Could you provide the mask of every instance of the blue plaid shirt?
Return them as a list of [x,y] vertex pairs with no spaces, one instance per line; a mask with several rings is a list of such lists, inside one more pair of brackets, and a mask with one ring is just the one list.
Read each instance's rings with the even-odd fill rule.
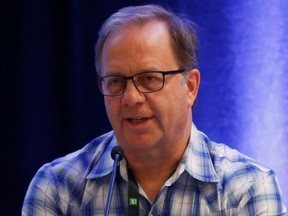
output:
[[[251,159],[225,145],[212,142],[193,125],[189,144],[178,167],[173,175],[166,181],[154,202],[150,202],[139,184],[139,191],[140,195],[139,204],[139,215],[152,215],[156,216],[163,215],[252,215],[285,215],[286,210],[276,177],[274,172]],[[112,131],[95,139],[80,150],[45,165],[37,172],[30,185],[23,204],[22,215],[46,215],[104,215],[113,162],[110,155],[111,149],[118,143]],[[120,174],[116,178],[111,206],[110,215],[127,215],[128,207],[128,181],[126,165],[126,161],[122,160],[120,164]]]

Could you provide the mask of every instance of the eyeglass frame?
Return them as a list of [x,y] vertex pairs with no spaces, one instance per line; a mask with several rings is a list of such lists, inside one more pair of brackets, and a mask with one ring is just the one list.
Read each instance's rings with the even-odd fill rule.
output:
[[[186,72],[188,70],[184,69],[176,69],[178,70],[162,71],[147,71],[132,75],[132,76],[111,75],[96,78],[98,79],[97,80],[100,91],[101,92],[103,96],[114,97],[123,95],[126,89],[127,85],[127,80],[131,79],[136,89],[141,93],[151,93],[159,91],[164,88],[165,80],[165,76],[168,75],[172,75],[182,73],[182,74]],[[155,90],[149,91],[148,92],[139,90],[136,83],[136,80],[134,80],[134,77],[147,73],[158,73],[162,74],[163,78],[162,80],[162,84],[161,88]],[[125,84],[122,91],[120,93],[116,94],[105,94],[101,83],[104,78],[108,78],[106,77],[115,77],[124,78],[125,82]]]

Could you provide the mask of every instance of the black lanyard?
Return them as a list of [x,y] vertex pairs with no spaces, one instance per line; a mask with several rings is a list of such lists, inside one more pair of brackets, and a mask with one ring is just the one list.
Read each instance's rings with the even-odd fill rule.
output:
[[132,170],[128,168],[128,216],[138,216],[139,214],[139,192],[138,185],[135,178]]

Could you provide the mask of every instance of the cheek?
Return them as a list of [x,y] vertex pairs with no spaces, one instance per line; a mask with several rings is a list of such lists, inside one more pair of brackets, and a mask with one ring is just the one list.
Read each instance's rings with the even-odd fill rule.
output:
[[176,122],[183,121],[183,118],[187,118],[186,113],[187,115],[187,110],[190,110],[190,106],[188,100],[188,98],[184,91],[181,94],[181,89],[178,88],[178,93],[171,95],[167,101],[166,108],[167,114],[171,120],[171,122],[173,118],[174,123]]
[[182,107],[183,101],[180,102],[179,100],[179,96],[176,94],[171,94],[171,91],[170,94],[166,94],[165,97],[161,96],[160,95],[154,98],[153,103],[151,100],[151,107],[153,110],[157,115],[161,124],[166,125],[173,124],[177,119],[178,118],[177,115],[179,112],[179,108]]
[[115,104],[115,102],[110,99],[112,98],[107,98],[109,99],[105,99],[104,102],[107,115],[111,123],[112,123],[111,121],[117,117],[115,116],[119,116],[118,113],[118,107],[116,102]]

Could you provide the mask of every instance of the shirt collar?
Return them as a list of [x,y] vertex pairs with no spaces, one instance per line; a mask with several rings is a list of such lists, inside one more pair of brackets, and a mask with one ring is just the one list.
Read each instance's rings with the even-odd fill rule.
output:
[[87,177],[87,179],[98,178],[105,176],[112,172],[113,168],[113,165],[114,161],[111,156],[111,152],[114,146],[118,145],[115,135],[114,135],[112,139],[105,147],[103,145],[103,150],[101,149],[100,148],[100,152],[102,150],[102,154],[96,164],[91,171]]
[[[208,138],[195,127],[194,123],[192,126],[191,133],[188,146],[178,167],[182,170],[184,169],[193,177],[198,180],[205,182],[219,182],[219,179],[213,165],[211,156],[207,146]],[[93,178],[97,178],[105,176],[112,172],[114,160],[111,157],[111,151],[114,146],[118,145],[115,135],[109,144],[108,144],[99,160],[95,166],[87,177],[89,179]],[[124,179],[127,175],[127,172],[123,173],[125,169],[126,165],[126,161],[122,160],[120,163],[121,174],[124,174]],[[179,174],[183,173],[179,169]]]
[[189,142],[188,147],[183,157],[182,162],[183,163],[185,163],[185,170],[194,178],[204,182],[219,182],[219,179],[214,167],[210,153],[207,145],[208,139],[202,132],[198,131],[195,125],[193,124],[192,126],[190,138]]

